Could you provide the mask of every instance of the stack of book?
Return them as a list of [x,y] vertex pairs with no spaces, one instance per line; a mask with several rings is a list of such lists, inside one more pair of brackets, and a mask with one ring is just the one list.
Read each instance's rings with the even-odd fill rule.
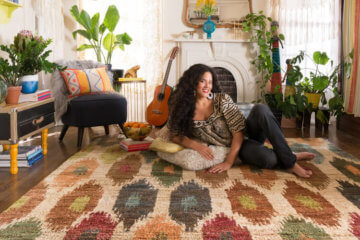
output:
[[[18,167],[29,167],[36,162],[42,159],[43,157],[43,152],[41,146],[19,146],[18,149],[17,159],[17,163]],[[10,167],[10,150],[6,150],[8,151],[0,152],[0,167]]]
[[129,138],[121,140],[120,145],[121,148],[128,152],[137,151],[143,151],[148,150],[148,149],[151,144],[153,139],[149,137],[148,137],[141,141],[136,141]]
[[34,93],[27,94],[21,93],[19,99],[19,103],[26,102],[34,102],[43,100],[47,99],[51,97],[51,91],[50,89],[47,89],[43,90],[39,90]]

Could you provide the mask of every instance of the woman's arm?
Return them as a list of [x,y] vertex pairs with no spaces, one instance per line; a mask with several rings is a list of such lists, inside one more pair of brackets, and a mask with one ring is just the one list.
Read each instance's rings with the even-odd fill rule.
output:
[[212,153],[211,149],[206,145],[191,139],[185,136],[181,137],[179,136],[175,136],[177,137],[173,137],[171,140],[175,143],[182,145],[183,147],[192,149],[196,151],[203,157],[208,160],[212,160],[214,159],[214,155]]
[[241,132],[235,132],[237,133],[233,133],[233,137],[231,147],[229,152],[224,162],[216,165],[211,168],[210,168],[209,172],[214,173],[220,173],[227,170],[231,168],[231,167],[235,161],[241,148],[243,141],[243,133]]

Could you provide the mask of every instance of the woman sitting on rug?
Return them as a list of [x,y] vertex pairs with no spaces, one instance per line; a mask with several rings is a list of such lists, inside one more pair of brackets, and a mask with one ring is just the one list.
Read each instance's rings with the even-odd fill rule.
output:
[[[224,162],[211,167],[209,171],[212,173],[219,173],[224,171],[230,169],[238,154],[242,162],[255,165],[261,168],[273,168],[279,166],[301,177],[309,178],[313,173],[309,170],[304,170],[295,160],[309,160],[316,156],[312,153],[293,153],[287,143],[276,119],[268,107],[262,104],[258,104],[253,107],[247,119],[243,115],[242,113],[227,94],[221,93],[216,74],[211,67],[201,64],[195,64],[185,71],[183,75],[180,79],[171,98],[168,127],[170,131],[172,141],[181,145],[186,148],[193,149],[210,162],[214,157],[210,149],[206,144],[230,147],[230,150]],[[267,137],[271,143],[273,150],[263,146]],[[244,133],[248,138],[244,140]]]

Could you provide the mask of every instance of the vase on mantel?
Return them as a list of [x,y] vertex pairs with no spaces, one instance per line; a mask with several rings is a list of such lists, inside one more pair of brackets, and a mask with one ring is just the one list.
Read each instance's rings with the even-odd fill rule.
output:
[[208,20],[203,24],[203,29],[206,34],[207,32],[207,39],[211,39],[211,34],[215,31],[216,27],[216,24],[212,21],[211,20],[211,16],[208,16]]

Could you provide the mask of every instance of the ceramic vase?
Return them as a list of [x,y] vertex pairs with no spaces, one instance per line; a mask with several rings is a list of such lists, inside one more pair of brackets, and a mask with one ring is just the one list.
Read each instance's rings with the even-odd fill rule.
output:
[[24,93],[33,93],[37,91],[38,89],[38,75],[36,74],[34,75],[27,75],[20,77],[19,81],[20,81],[22,88],[21,92]]
[[5,82],[4,81],[0,81],[0,105],[5,101],[7,94],[7,86]]
[[208,16],[208,20],[203,24],[203,29],[206,34],[207,32],[207,39],[211,39],[211,34],[215,31],[216,27],[216,24],[212,21],[211,20],[211,16]]

